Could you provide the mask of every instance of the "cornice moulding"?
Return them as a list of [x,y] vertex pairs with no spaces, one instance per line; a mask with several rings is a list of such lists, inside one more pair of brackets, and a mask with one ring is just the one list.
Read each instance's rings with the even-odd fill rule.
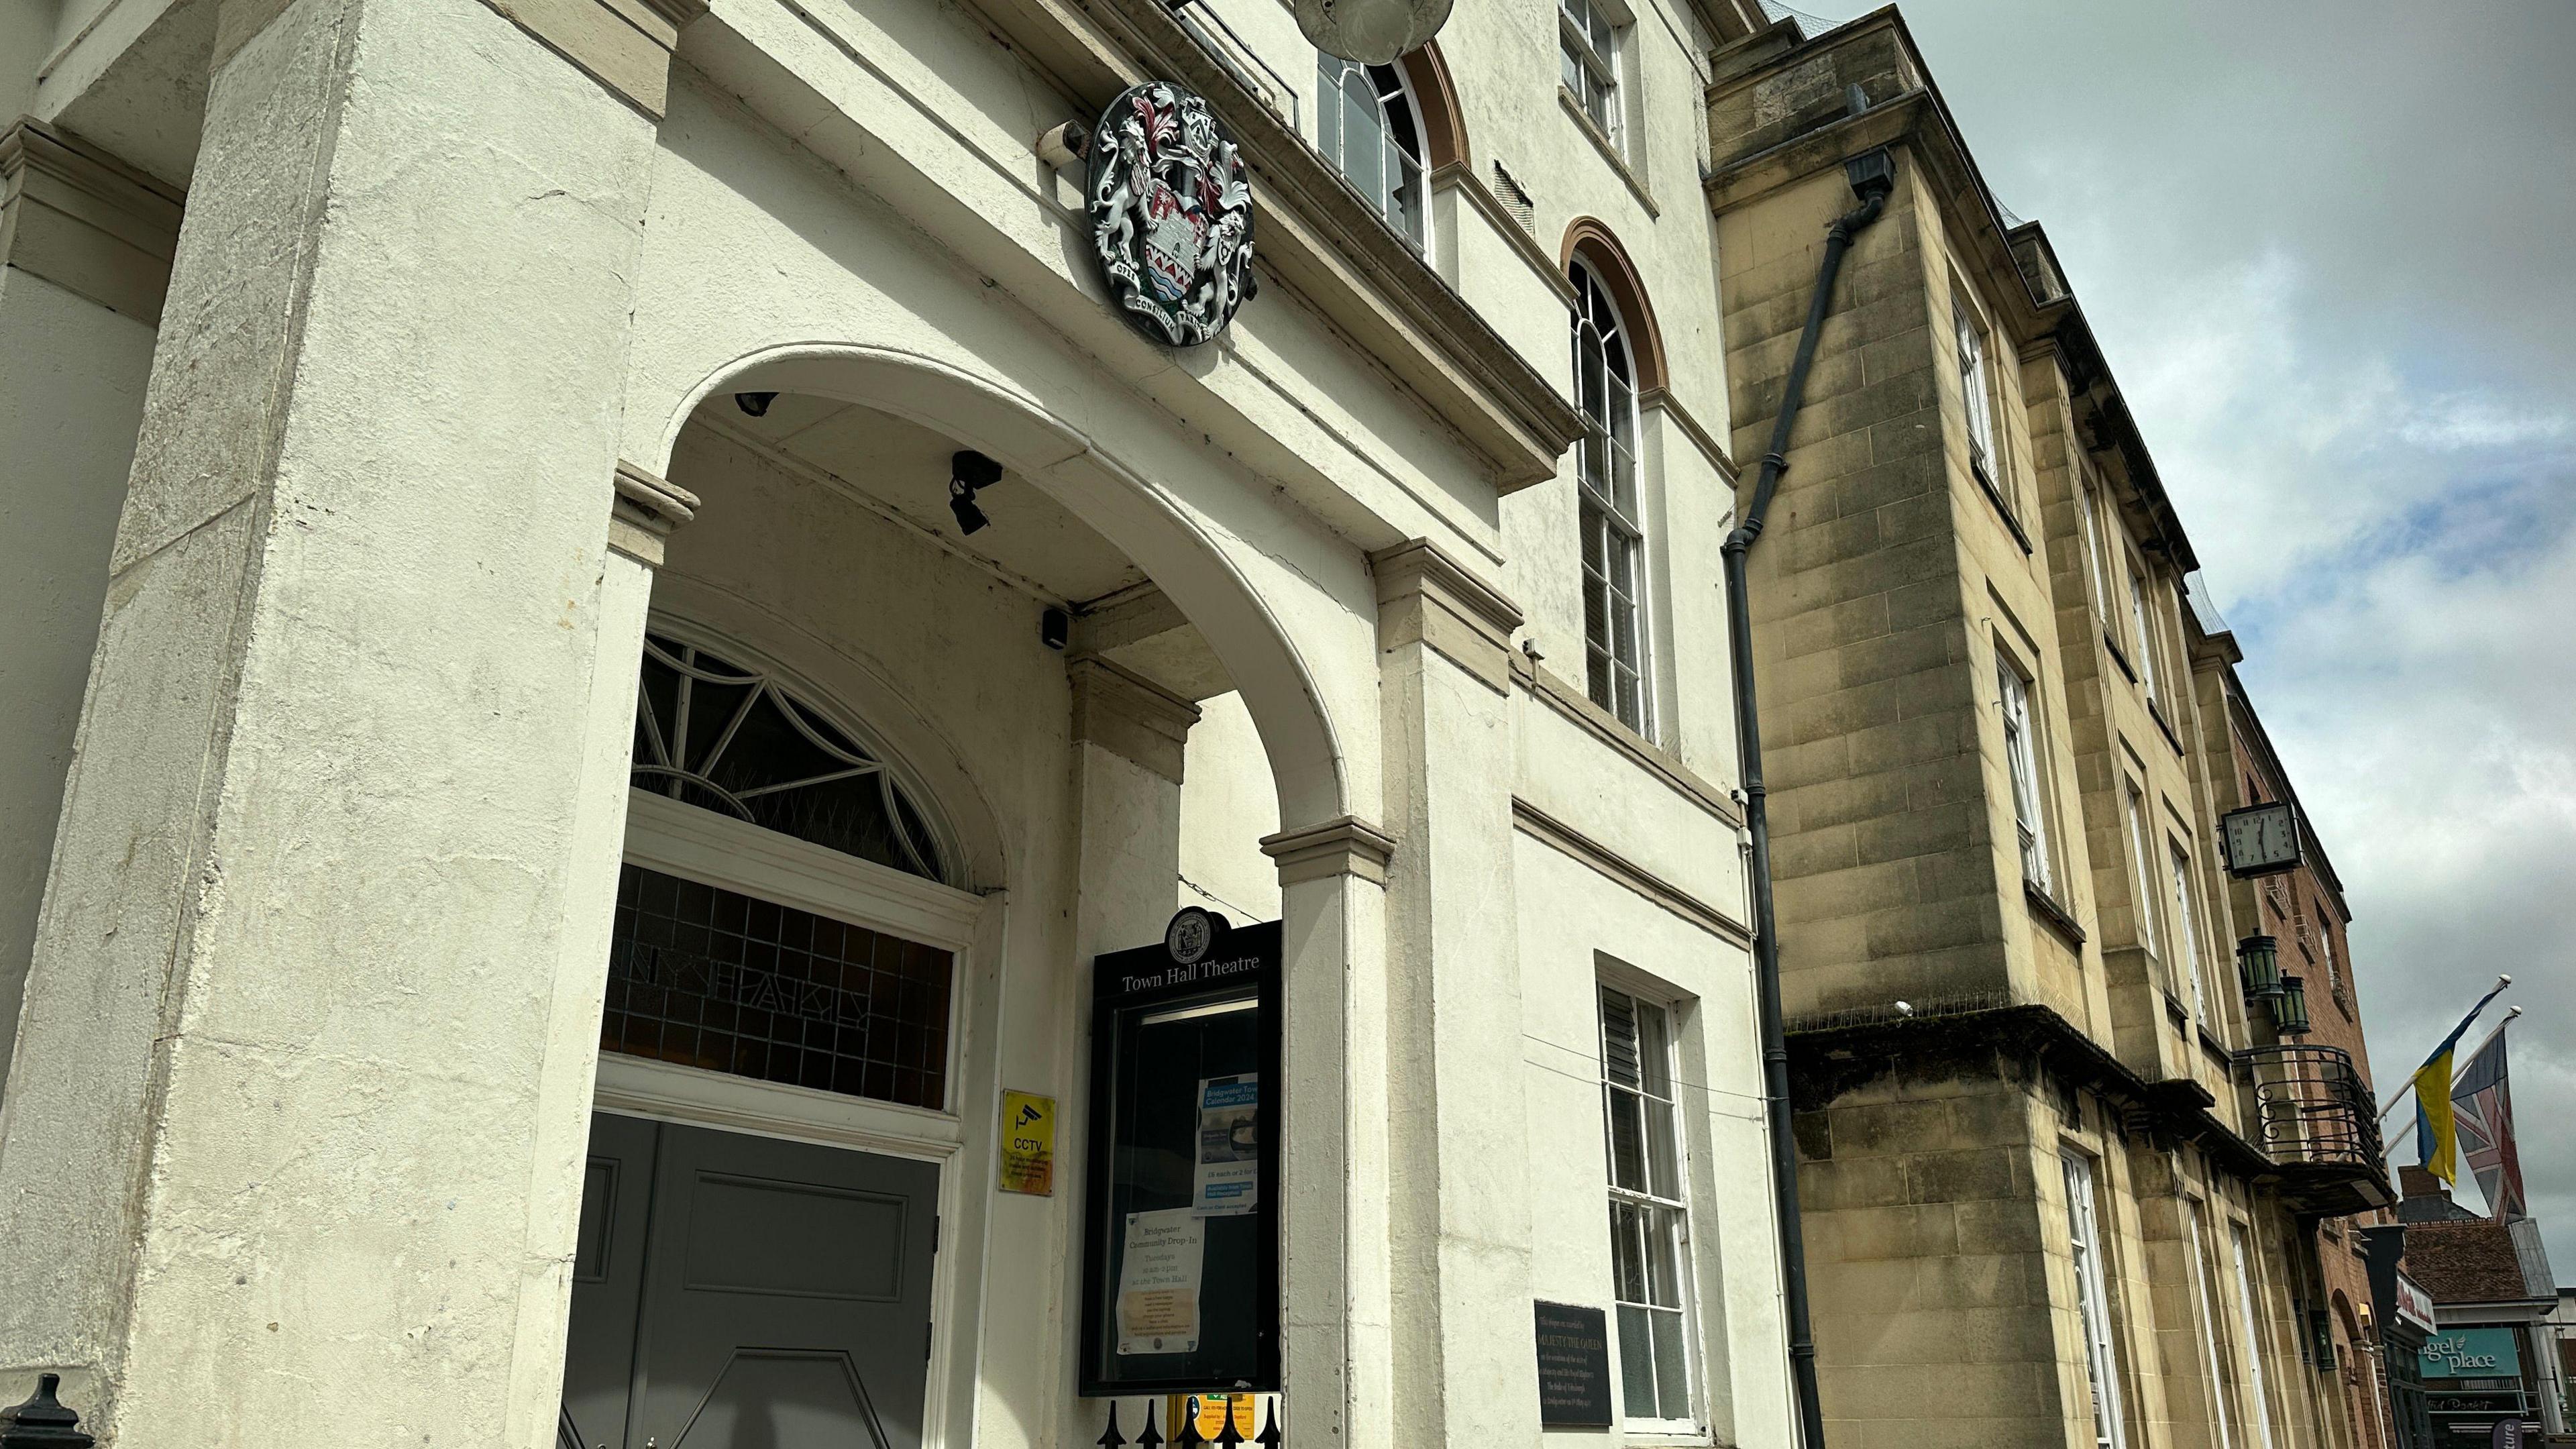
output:
[[1384,886],[1396,843],[1392,836],[1352,815],[1343,815],[1317,824],[1264,837],[1259,843],[1263,852],[1275,860],[1282,886],[1347,874]]
[[709,0],[483,0],[487,6],[560,55],[657,123],[667,110],[669,68],[682,28],[709,11]]
[[690,521],[701,501],[695,494],[637,465],[621,460],[612,474],[613,499],[609,541],[610,548],[652,568],[663,563],[666,539],[675,528]]
[[25,117],[0,134],[0,260],[118,313],[157,327],[186,195],[155,180],[75,134]]
[[1451,555],[1429,539],[1417,538],[1369,555],[1376,584],[1379,647],[1383,653],[1419,642],[1472,673],[1498,693],[1509,693],[1511,637],[1522,621],[1522,612],[1510,599],[1469,572]]

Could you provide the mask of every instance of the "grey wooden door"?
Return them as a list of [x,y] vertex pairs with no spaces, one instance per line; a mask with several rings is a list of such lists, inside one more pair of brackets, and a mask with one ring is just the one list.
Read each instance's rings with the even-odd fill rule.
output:
[[919,1449],[926,1378],[937,1169],[930,1164],[600,1114],[594,1122],[567,1360],[563,1434],[586,1449]]

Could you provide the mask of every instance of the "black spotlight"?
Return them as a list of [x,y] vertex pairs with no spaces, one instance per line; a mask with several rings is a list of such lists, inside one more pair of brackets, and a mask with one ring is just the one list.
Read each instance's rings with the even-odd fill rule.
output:
[[970,535],[986,527],[990,521],[975,503],[976,492],[997,482],[1003,473],[1001,465],[983,454],[970,450],[960,450],[953,454],[949,504],[962,533]]
[[733,397],[742,412],[749,416],[756,418],[765,416],[778,393],[774,391],[737,392]]

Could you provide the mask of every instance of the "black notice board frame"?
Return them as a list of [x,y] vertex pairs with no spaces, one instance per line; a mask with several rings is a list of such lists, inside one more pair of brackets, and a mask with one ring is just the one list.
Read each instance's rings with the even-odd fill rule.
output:
[[[1234,927],[1198,963],[1179,964],[1164,943],[1094,957],[1090,1091],[1087,1120],[1082,1323],[1078,1392],[1083,1397],[1230,1391],[1278,1392],[1281,1388],[1278,1206],[1281,1198],[1278,1154],[1283,1118],[1281,957],[1282,925],[1276,921]],[[1113,1202],[1118,1073],[1124,1026],[1151,1011],[1241,999],[1248,991],[1258,1005],[1260,1089],[1256,1109],[1260,1190],[1253,1218],[1257,1245],[1256,1282],[1251,1287],[1255,1348],[1248,1362],[1223,1366],[1236,1372],[1120,1375],[1108,1330],[1110,1238],[1119,1221]],[[1201,1282],[1201,1312],[1205,1313],[1212,1283]]]
[[1542,1428],[1608,1428],[1613,1424],[1607,1315],[1605,1309],[1538,1300],[1534,1302],[1534,1332]]

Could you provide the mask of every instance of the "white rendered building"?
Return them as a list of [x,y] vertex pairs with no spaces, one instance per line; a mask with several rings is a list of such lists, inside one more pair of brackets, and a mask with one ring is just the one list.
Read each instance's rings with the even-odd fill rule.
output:
[[[1157,943],[1181,906],[1281,925],[1277,1174],[1279,1426],[1295,1446],[1534,1445],[1544,1429],[1534,1304],[1601,1314],[1610,1441],[1784,1446],[1794,1437],[1717,554],[1735,502],[1704,165],[1707,53],[1759,24],[1747,0],[1567,0],[1562,10],[1462,3],[1434,47],[1377,69],[1321,60],[1272,0],[56,0],[0,0],[0,253],[0,1403],[52,1375],[104,1445],[1085,1446],[1116,1402],[1084,1393],[1093,957]],[[1204,93],[1249,167],[1260,290],[1213,342],[1160,346],[1108,305],[1081,186],[1036,143],[1152,78]],[[1004,1190],[1005,1092],[1056,1104],[1051,1192]],[[999,464],[971,535],[949,506],[962,452]]]

